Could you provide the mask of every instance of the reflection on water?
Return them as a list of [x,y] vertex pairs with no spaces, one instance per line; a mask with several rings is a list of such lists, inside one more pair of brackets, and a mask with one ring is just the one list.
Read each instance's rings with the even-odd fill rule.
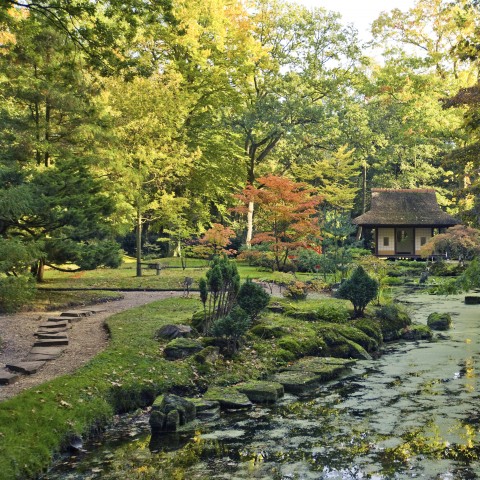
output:
[[46,475],[48,479],[143,478],[214,479],[334,479],[398,479],[417,478],[451,480],[480,479],[480,405],[478,401],[478,364],[480,352],[480,307],[463,305],[461,297],[436,297],[417,295],[407,297],[415,320],[426,323],[427,315],[433,311],[454,313],[454,327],[436,342],[402,343],[388,346],[386,354],[377,360],[359,362],[347,377],[329,383],[307,397],[301,398],[288,395],[274,407],[258,407],[247,413],[230,413],[210,425],[197,426],[196,430],[180,434],[150,438],[146,417],[141,415],[121,421],[107,437],[103,444],[90,447],[91,452],[78,459],[67,463]]

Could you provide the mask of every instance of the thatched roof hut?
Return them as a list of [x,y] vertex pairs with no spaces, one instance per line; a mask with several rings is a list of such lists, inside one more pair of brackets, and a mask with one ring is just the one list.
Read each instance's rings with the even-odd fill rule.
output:
[[444,229],[460,223],[457,219],[441,210],[436,199],[435,190],[431,189],[372,189],[371,210],[353,220],[354,224],[375,230],[375,242],[376,246],[375,253],[380,256],[388,256],[417,257],[421,247],[434,235],[436,230]]

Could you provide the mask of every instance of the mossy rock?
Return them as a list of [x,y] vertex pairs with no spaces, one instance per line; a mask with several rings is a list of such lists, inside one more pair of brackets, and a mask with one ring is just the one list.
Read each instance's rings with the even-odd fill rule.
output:
[[193,314],[191,321],[192,326],[198,331],[200,331],[200,332],[204,330],[205,322],[205,315],[204,311],[198,311]]
[[420,340],[431,340],[433,336],[431,329],[427,326],[422,324],[413,324],[401,331],[401,338],[405,340],[411,340],[415,341]]
[[309,372],[318,375],[321,379],[321,381],[327,381],[339,377],[347,368],[355,363],[355,361],[344,359],[337,359],[329,357],[324,358],[320,357],[306,357],[296,362],[287,368],[286,371]]
[[427,321],[427,325],[433,330],[438,330],[442,331],[450,329],[453,322],[449,313],[444,313],[432,312],[428,317]]
[[170,360],[183,359],[193,355],[199,352],[204,348],[203,344],[199,341],[194,339],[184,338],[180,338],[173,340],[166,345],[164,352],[166,358]]
[[291,352],[287,350],[285,350],[281,348],[276,348],[275,351],[275,357],[278,363],[288,363],[294,361],[297,357]]
[[249,399],[251,401],[255,403],[274,403],[284,395],[284,388],[282,384],[276,382],[258,381],[252,381],[244,383],[235,386],[239,392],[244,393]]
[[363,318],[365,319],[359,319],[352,322],[353,326],[364,333],[369,337],[373,339],[377,342],[377,345],[381,345],[383,343],[383,339],[382,330],[377,320]]
[[[325,354],[331,356],[345,358],[366,359],[370,359],[372,358],[366,350],[362,346],[346,337],[336,327],[341,327],[341,325],[335,325],[335,327],[330,326],[321,328],[319,332],[326,344]],[[361,333],[363,332],[357,331]]]
[[286,392],[291,393],[301,393],[310,390],[319,386],[322,382],[321,376],[310,372],[288,371],[284,371],[273,375],[272,380],[283,385]]
[[467,295],[469,296],[465,296],[464,301],[465,304],[470,305],[476,305],[480,304],[480,295]]
[[222,409],[247,409],[252,407],[252,403],[246,395],[240,392],[234,387],[212,387],[207,390],[204,396],[204,400],[218,401]]
[[279,340],[277,344],[280,349],[286,350],[290,352],[296,357],[300,357],[302,354],[302,349],[299,342],[294,338],[292,336],[288,336]]
[[391,341],[399,339],[403,330],[404,329],[412,324],[411,318],[401,305],[395,304],[388,304],[376,310],[376,313],[381,330],[384,341]]
[[196,408],[196,412],[197,418],[201,420],[208,421],[214,420],[220,417],[220,405],[218,401],[205,400],[205,398],[187,398],[187,400],[194,404]]
[[263,323],[259,323],[261,324],[256,325],[249,330],[249,334],[250,333],[255,336],[261,338],[280,338],[286,335],[285,330],[281,326],[277,326]]
[[267,306],[267,310],[268,310],[273,313],[284,313],[285,309],[285,306],[277,302],[272,302]]
[[207,346],[193,356],[194,361],[200,364],[214,364],[218,358],[219,354],[219,347],[213,346]]
[[367,351],[375,351],[379,349],[379,344],[376,339],[363,332],[362,330],[353,325],[345,325],[335,325],[335,327],[339,333],[348,339],[363,347]]
[[158,396],[153,404],[149,422],[153,432],[157,432],[161,431],[166,432],[173,432],[177,431],[179,427],[184,425],[192,421],[196,418],[196,408],[194,404],[186,399],[175,395],[167,394]]

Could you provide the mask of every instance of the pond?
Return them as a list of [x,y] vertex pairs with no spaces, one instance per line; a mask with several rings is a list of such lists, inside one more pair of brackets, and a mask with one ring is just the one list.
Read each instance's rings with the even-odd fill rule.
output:
[[246,413],[228,413],[216,422],[179,435],[150,438],[147,415],[141,413],[120,419],[104,438],[102,444],[85,446],[89,452],[66,460],[44,477],[49,480],[82,480],[99,478],[260,479],[285,480],[336,479],[403,479],[418,478],[452,480],[480,479],[480,408],[478,388],[478,369],[480,350],[480,307],[464,305],[463,296],[437,297],[417,294],[405,296],[403,300],[410,308],[414,320],[425,323],[430,312],[451,312],[454,323],[453,329],[438,335],[438,341],[398,343],[387,345],[384,356],[376,360],[359,362],[342,378],[324,385],[318,390],[304,397],[285,396],[279,404],[271,407],[257,407]]

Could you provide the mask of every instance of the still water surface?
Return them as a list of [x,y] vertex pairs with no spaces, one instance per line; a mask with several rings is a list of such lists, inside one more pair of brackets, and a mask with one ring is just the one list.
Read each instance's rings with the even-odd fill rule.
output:
[[480,359],[480,306],[463,305],[463,296],[437,297],[420,294],[403,297],[415,321],[426,323],[429,312],[451,312],[454,323],[452,330],[442,333],[436,342],[413,342],[390,344],[380,359],[360,362],[342,379],[330,383],[302,398],[288,395],[274,407],[258,407],[247,413],[227,414],[213,424],[201,426],[188,433],[172,437],[150,438],[146,415],[122,419],[105,437],[102,444],[87,446],[88,453],[60,465],[44,478],[51,480],[81,480],[101,478],[142,478],[142,472],[150,472],[148,478],[172,478],[173,471],[178,478],[193,479],[266,479],[270,480],[351,479],[405,479],[415,478],[451,480],[467,480],[480,478],[480,408],[478,386]]

